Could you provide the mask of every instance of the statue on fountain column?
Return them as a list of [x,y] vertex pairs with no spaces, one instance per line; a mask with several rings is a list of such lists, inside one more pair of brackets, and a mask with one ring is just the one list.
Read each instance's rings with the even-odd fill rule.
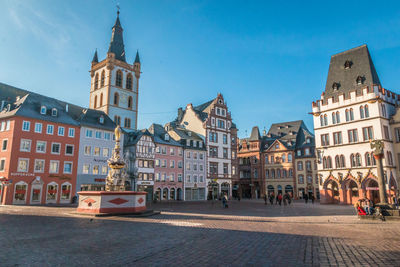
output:
[[106,186],[105,191],[126,191],[126,183],[128,179],[128,176],[125,168],[126,164],[121,153],[120,142],[121,133],[121,129],[119,125],[115,128],[115,142],[116,140],[115,146],[113,150],[112,156],[108,160],[108,165],[110,169],[106,178]]

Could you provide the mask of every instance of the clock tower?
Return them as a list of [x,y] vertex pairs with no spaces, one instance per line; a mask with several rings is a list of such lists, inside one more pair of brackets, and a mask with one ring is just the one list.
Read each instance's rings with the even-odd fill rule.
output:
[[139,82],[141,65],[140,62],[139,53],[137,52],[133,64],[129,64],[126,60],[123,38],[123,30],[120,22],[118,10],[116,22],[112,28],[112,35],[108,51],[105,59],[99,62],[98,55],[96,50],[92,61],[90,75],[91,75],[90,108],[104,111],[115,123],[127,130],[137,130],[138,100]]

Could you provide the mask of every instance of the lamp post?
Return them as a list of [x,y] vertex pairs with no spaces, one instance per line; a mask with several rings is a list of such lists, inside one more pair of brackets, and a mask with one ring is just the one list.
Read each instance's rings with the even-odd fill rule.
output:
[[373,155],[376,160],[377,164],[378,182],[379,190],[380,202],[379,204],[383,205],[387,205],[388,203],[386,189],[384,177],[384,172],[383,167],[382,160],[384,156],[383,147],[384,149],[384,142],[381,140],[374,140],[370,142],[371,149],[375,149],[373,151]]

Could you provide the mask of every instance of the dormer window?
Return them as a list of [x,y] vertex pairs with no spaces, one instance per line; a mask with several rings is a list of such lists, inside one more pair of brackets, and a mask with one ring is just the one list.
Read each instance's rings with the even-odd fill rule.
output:
[[311,141],[310,137],[309,139],[308,137],[306,140],[306,144],[307,142],[309,144]]
[[165,134],[164,139],[165,137],[165,141],[169,141],[169,135],[167,134]]
[[187,136],[192,136],[191,132],[186,133],[189,135]]
[[364,77],[358,76],[356,80],[357,85],[359,85],[363,84],[363,78]]
[[333,90],[336,90],[334,91],[338,90],[339,86],[339,84],[335,82],[334,82],[332,86]]
[[345,70],[346,69],[350,69],[352,64],[352,62],[348,60],[347,60],[344,65]]
[[53,108],[51,112],[52,117],[53,116],[57,116],[57,109],[55,108]]
[[41,106],[40,110],[40,114],[44,114],[45,115],[47,111],[47,110],[46,106]]
[[102,114],[99,119],[99,123],[102,124],[104,124],[104,117]]

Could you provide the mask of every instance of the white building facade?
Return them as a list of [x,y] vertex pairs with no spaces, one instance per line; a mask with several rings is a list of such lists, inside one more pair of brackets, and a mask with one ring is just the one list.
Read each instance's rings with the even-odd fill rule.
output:
[[370,145],[370,140],[384,140],[384,156],[383,163],[386,187],[389,193],[392,189],[397,190],[397,180],[395,168],[393,145],[393,137],[391,133],[389,123],[390,119],[395,113],[395,106],[399,104],[399,96],[385,89],[381,85],[366,45],[358,47],[332,56],[329,71],[326,88],[320,99],[314,102],[312,106],[317,154],[319,183],[321,198],[321,203],[332,203],[353,204],[360,198],[368,197],[375,202],[379,202],[379,196],[376,164]]

